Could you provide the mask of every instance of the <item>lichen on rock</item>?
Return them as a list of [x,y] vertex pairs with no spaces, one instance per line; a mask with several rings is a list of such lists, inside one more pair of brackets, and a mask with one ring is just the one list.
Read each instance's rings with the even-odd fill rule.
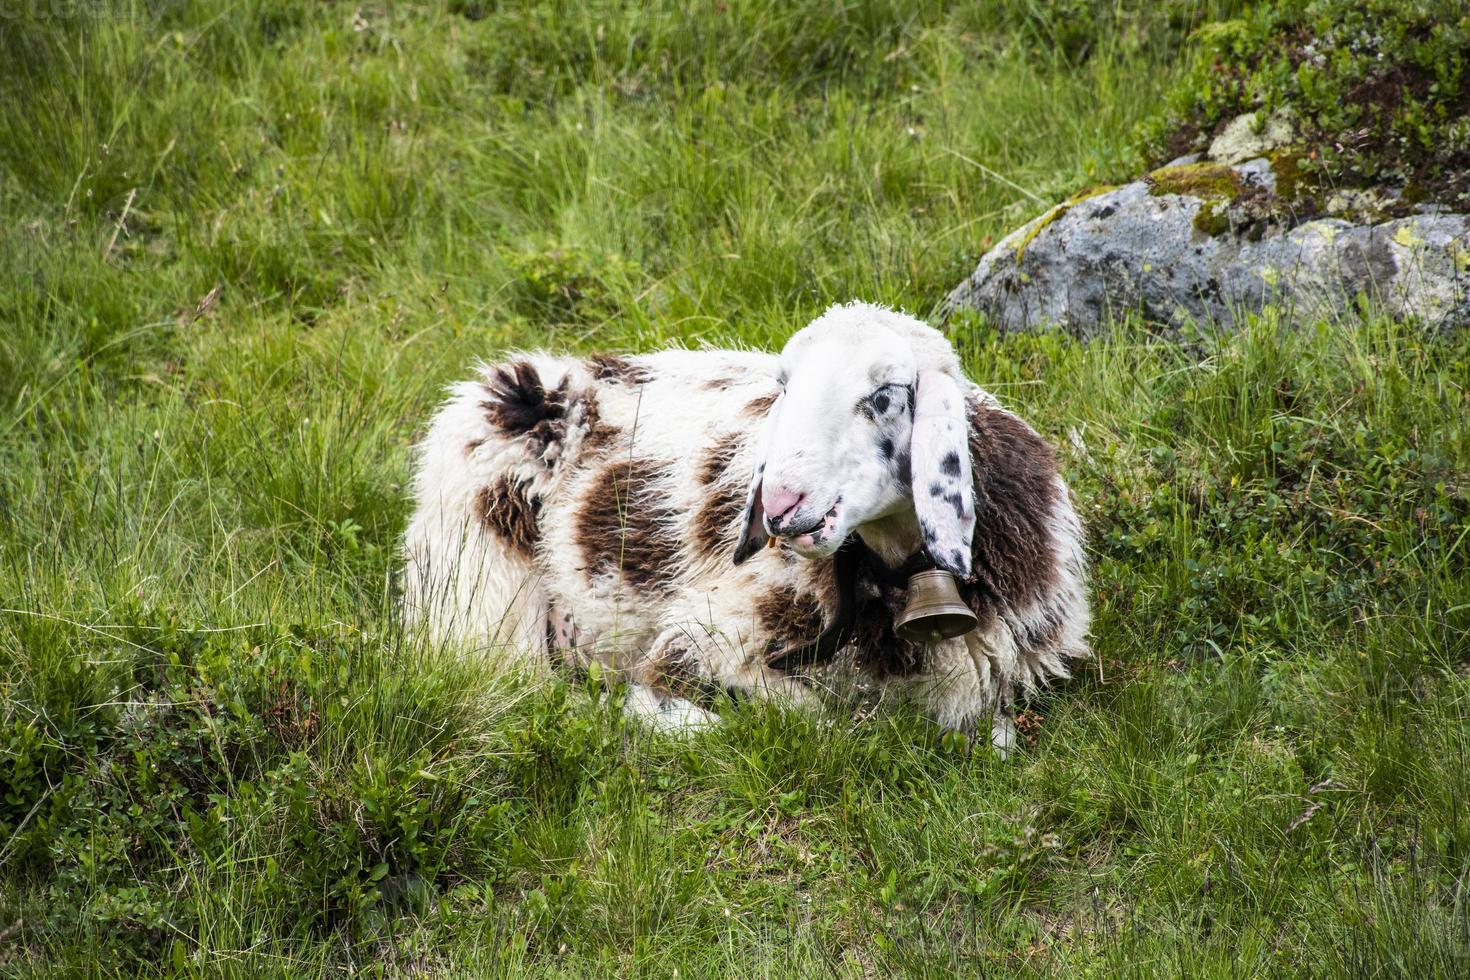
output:
[[1232,167],[1209,161],[1166,167],[1130,184],[1059,204],[997,244],[981,261],[974,274],[948,296],[947,309],[977,308],[1005,331],[1058,327],[1083,336],[1100,332],[1114,315],[1131,310],[1163,325],[1205,320],[1228,326],[1270,304],[1297,318],[1332,316],[1350,308],[1360,293],[1379,299],[1391,313],[1416,318],[1438,330],[1470,323],[1470,215],[1424,214],[1367,223],[1293,213],[1276,193],[1280,167],[1262,158]]
[[1232,119],[1210,143],[1207,157],[1225,164],[1236,164],[1264,156],[1282,147],[1290,145],[1298,139],[1295,113],[1288,105],[1273,112],[1262,122],[1259,112],[1244,113]]

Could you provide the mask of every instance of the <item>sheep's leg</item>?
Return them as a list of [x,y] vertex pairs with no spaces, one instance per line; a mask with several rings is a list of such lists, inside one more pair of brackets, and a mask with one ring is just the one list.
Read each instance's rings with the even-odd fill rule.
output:
[[757,658],[747,658],[745,662],[729,672],[720,672],[720,682],[725,688],[788,706],[816,710],[821,706],[820,698],[814,690],[801,680],[766,665]]
[[657,731],[675,734],[691,734],[709,727],[718,722],[717,715],[686,699],[650,685],[635,682],[630,684],[624,706],[625,713]]
[[994,646],[981,631],[976,630],[962,637],[980,693],[976,706],[982,706],[987,703],[991,706],[991,745],[1002,760],[1007,758],[1014,749],[1016,738],[1016,726],[1013,706],[1003,702],[997,690],[1004,685],[997,685],[993,676],[995,671]]
[[1002,639],[994,632],[973,631],[963,636],[930,644],[924,651],[924,670],[903,683],[915,694],[930,717],[943,728],[980,736],[985,723],[989,721],[991,744],[1003,758],[1012,750],[1015,740],[1015,727],[1010,707],[1002,696],[1003,686],[1000,681],[1004,649],[999,649]]
[[702,690],[713,690],[768,700],[794,707],[820,708],[820,700],[815,691],[800,679],[769,664],[763,646],[738,635],[732,637],[716,629],[696,623],[672,628],[665,633],[668,650],[679,651],[685,674],[696,676]]
[[628,712],[661,730],[693,730],[718,722],[718,715],[697,702],[723,693],[748,695],[800,707],[818,707],[820,702],[815,692],[795,678],[766,665],[763,659],[730,648],[716,635],[696,627],[675,626],[659,634],[644,657],[629,671],[631,686],[628,701]]
[[681,631],[669,629],[656,638],[648,651],[629,671],[630,687],[624,708],[628,713],[656,730],[668,732],[693,732],[710,726],[719,720],[717,715],[690,699],[711,687],[709,673]]
[[1000,758],[1006,759],[1015,748],[1016,726],[1013,707],[1003,695],[1005,688],[999,678],[1009,639],[1008,631],[975,632],[931,644],[924,651],[924,671],[899,683],[919,700],[928,716],[943,728],[964,733],[977,739],[982,736],[984,723],[989,722],[991,746]]

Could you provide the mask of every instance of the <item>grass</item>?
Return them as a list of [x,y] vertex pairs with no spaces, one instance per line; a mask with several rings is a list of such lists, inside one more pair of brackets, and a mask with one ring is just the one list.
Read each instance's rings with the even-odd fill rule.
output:
[[829,302],[856,296],[930,313],[991,241],[1081,185],[1131,176],[1133,128],[1157,106],[1181,32],[1216,5],[732,3],[684,15],[670,7],[243,3],[64,6],[0,20],[0,585],[0,971],[19,975],[636,974],[661,976],[1038,974],[1455,976],[1470,966],[1470,337],[1433,337],[1371,314],[1291,332],[1269,316],[1231,337],[1202,326],[1180,345],[1131,324],[1086,347],[1057,336],[1001,337],[968,318],[953,325],[970,372],[1058,441],[1091,531],[1098,662],[1028,706],[1023,750],[1004,764],[903,713],[857,723],[733,705],[721,730],[680,744],[628,727],[602,683],[521,685],[424,648],[395,623],[392,588],[410,442],[446,382],[506,345],[647,349],[670,341],[774,344]]

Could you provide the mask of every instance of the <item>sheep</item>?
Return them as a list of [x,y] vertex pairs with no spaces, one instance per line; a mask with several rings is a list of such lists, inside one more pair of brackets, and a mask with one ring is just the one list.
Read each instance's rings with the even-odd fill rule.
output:
[[[1089,615],[1082,528],[1047,441],[964,376],[953,347],[939,332],[908,315],[865,303],[833,306],[791,337],[779,356],[756,351],[668,349],[642,355],[578,358],[535,352],[514,354],[454,386],[417,450],[413,515],[405,535],[404,610],[437,643],[477,649],[500,664],[538,671],[553,665],[600,665],[629,682],[627,710],[658,728],[687,731],[715,721],[704,695],[716,691],[772,697],[803,706],[821,703],[813,675],[837,651],[884,690],[916,695],[937,725],[967,731],[989,718],[995,745],[1007,749],[1016,694],[1068,675],[1068,661],[1087,656]],[[920,646],[899,639],[891,628],[910,572],[926,567],[950,571],[979,624],[967,635]]]

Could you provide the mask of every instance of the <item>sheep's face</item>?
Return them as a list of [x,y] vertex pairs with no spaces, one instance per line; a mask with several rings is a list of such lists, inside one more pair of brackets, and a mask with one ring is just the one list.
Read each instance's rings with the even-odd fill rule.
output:
[[959,574],[968,574],[973,508],[963,396],[954,378],[960,374],[952,348],[937,332],[910,318],[874,307],[856,305],[835,308],[790,338],[779,359],[780,395],[766,418],[759,463],[748,496],[744,533],[735,553],[738,564],[775,535],[800,556],[817,559],[834,553],[853,530],[903,514],[914,516],[935,562]]

